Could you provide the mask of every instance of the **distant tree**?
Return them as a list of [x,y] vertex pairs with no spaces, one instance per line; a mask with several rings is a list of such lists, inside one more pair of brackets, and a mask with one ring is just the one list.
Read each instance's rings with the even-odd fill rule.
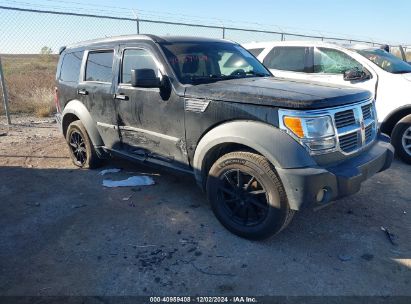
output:
[[51,48],[47,46],[43,46],[41,49],[40,54],[45,55],[50,55],[52,53],[52,49]]

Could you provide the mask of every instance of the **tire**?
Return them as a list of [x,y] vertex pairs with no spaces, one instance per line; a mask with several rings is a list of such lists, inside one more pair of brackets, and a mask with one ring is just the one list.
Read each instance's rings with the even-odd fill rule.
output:
[[86,130],[81,121],[78,120],[71,123],[68,127],[66,135],[66,139],[69,149],[70,156],[73,164],[81,168],[87,168],[92,169],[101,166],[103,161],[99,158]]
[[207,195],[214,213],[223,226],[233,233],[241,237],[254,240],[259,240],[267,238],[278,233],[286,227],[291,221],[295,211],[290,209],[285,191],[281,181],[273,166],[269,163],[267,159],[260,155],[247,152],[233,152],[225,155],[218,159],[212,166],[209,172],[206,185]]
[[402,122],[400,121],[395,127],[392,133],[391,137],[391,141],[396,150],[397,155],[406,163],[411,164],[411,123]]

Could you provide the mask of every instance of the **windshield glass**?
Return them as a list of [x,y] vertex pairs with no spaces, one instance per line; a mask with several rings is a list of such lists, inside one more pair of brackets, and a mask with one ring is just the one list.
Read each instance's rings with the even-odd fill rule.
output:
[[405,62],[393,55],[381,49],[371,49],[369,50],[358,50],[357,52],[371,61],[386,71],[391,73],[398,74],[407,73],[411,73],[411,65]]
[[179,42],[175,43],[160,43],[168,61],[172,67],[180,82],[184,84],[195,84],[206,83],[237,78],[271,76],[270,72],[253,56],[246,50],[240,46],[232,43],[218,42]]

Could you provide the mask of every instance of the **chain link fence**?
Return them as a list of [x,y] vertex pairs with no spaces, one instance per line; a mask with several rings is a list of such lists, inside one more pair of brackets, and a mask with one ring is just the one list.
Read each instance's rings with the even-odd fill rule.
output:
[[[3,71],[9,98],[10,109],[12,113],[25,112],[45,116],[54,111],[53,102],[54,77],[58,58],[57,54],[60,47],[81,41],[103,37],[131,34],[182,35],[229,39],[241,43],[256,41],[291,40],[319,40],[343,43],[364,43],[372,45],[380,44],[372,41],[353,40],[342,38],[305,35],[258,29],[249,29],[218,25],[191,24],[185,23],[95,15],[79,13],[38,10],[0,6],[0,54],[2,61]],[[2,106],[0,112],[4,111]]]
[[4,29],[0,33],[0,54],[38,54],[45,45],[56,54],[61,46],[84,40],[121,35],[132,34],[177,35],[200,36],[214,38],[223,38],[242,43],[254,41],[287,40],[314,40],[335,41],[343,43],[366,43],[372,45],[379,44],[373,41],[353,40],[344,38],[316,36],[256,29],[249,29],[218,25],[189,24],[185,23],[116,17],[86,14],[15,8],[0,6],[0,28]]

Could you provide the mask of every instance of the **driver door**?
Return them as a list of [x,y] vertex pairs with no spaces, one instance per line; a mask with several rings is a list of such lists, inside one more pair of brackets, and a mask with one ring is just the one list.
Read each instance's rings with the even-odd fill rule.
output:
[[154,51],[143,43],[135,45],[120,46],[119,82],[115,90],[114,99],[117,110],[117,119],[119,131],[121,136],[122,150],[139,158],[143,158],[155,162],[163,162],[172,164],[179,167],[188,163],[185,148],[184,101],[171,88],[166,92],[161,88],[131,87],[131,69],[153,69],[159,78],[165,77]]

